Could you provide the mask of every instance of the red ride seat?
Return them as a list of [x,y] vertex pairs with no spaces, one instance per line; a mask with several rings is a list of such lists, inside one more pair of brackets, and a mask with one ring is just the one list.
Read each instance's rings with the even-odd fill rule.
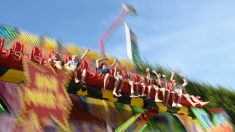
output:
[[0,58],[4,58],[4,59],[8,57],[9,57],[10,53],[9,50],[5,49],[4,46],[4,39],[2,38],[0,38]]
[[65,60],[65,64],[66,63],[71,60],[71,56],[69,55],[67,55]]
[[82,70],[86,69],[90,69],[90,66],[87,60],[85,60],[85,59],[81,61],[81,68]]
[[42,64],[44,63],[44,58],[42,56],[42,49],[41,49],[37,47],[33,47],[32,52],[30,58],[32,60],[37,63]]
[[0,53],[1,53],[4,46],[4,39],[2,38],[0,38]]
[[21,61],[22,60],[23,52],[23,46],[24,48],[23,44],[17,41],[15,42],[14,43],[12,51],[12,57],[13,61]]

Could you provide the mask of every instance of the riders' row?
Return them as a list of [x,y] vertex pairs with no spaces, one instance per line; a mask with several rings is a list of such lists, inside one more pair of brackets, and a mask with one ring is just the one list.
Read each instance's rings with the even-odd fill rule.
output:
[[[130,97],[134,97],[145,96],[150,99],[150,92],[153,88],[155,91],[155,102],[163,102],[167,105],[169,105],[170,94],[172,97],[172,107],[181,107],[180,101],[184,96],[188,102],[193,106],[199,105],[203,106],[209,103],[207,102],[203,102],[197,97],[190,95],[185,92],[185,88],[188,84],[187,81],[182,74],[178,74],[184,82],[181,84],[176,82],[174,78],[175,72],[171,72],[171,76],[170,80],[167,80],[166,75],[158,73],[155,69],[151,71],[147,66],[145,75],[140,75],[137,73],[132,72],[124,66],[121,66],[120,62],[116,58],[112,64],[110,64],[107,58],[96,59],[96,71],[99,75],[104,77],[103,88],[105,91],[110,81],[110,76],[113,76],[115,82],[114,84],[113,95],[120,98],[124,82],[126,82],[130,85],[131,91]],[[66,68],[66,69],[74,72],[75,83],[81,82],[79,83],[86,83],[85,80],[87,73],[87,67],[79,68],[84,58],[89,51],[90,50],[86,50],[86,52],[80,57],[72,54],[72,58],[62,67],[62,62],[58,54],[53,54],[48,60],[49,64],[50,63],[58,69]],[[81,70],[82,76],[80,81],[77,76],[78,69]],[[160,90],[162,94],[162,100],[159,99],[159,94]],[[139,93],[139,86],[141,86],[142,91],[143,92]],[[152,71],[156,77],[150,76]],[[176,93],[179,96],[176,100]],[[146,96],[145,89],[148,91]]]

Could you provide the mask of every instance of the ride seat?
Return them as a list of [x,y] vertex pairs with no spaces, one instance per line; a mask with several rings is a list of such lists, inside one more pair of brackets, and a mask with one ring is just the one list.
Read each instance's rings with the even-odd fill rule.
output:
[[51,56],[56,52],[52,51],[49,51],[48,56],[49,58],[53,57]]
[[71,56],[69,55],[67,55],[65,60],[65,64],[66,63],[71,60]]
[[23,49],[24,45],[21,43],[17,41],[15,43],[14,41],[12,52],[12,59],[14,59],[16,61],[21,61],[22,59],[23,53]]
[[4,39],[2,38],[0,38],[0,53],[1,53],[4,46]]
[[115,69],[113,68],[111,69],[110,70],[110,76],[114,77],[114,75]]
[[172,85],[169,81],[167,84],[168,90],[172,91]]
[[87,60],[83,60],[82,59],[81,64],[82,69],[90,69],[90,66]]
[[30,58],[32,60],[36,62],[36,63],[43,64],[44,62],[44,58],[42,56],[42,49],[41,49],[37,47],[33,47],[32,52]]
[[139,83],[140,82],[140,78],[141,78],[139,74],[135,73],[134,76],[134,81],[135,83]]
[[2,38],[0,38],[0,58],[5,58],[9,57],[10,53],[9,50],[4,48],[4,39]]

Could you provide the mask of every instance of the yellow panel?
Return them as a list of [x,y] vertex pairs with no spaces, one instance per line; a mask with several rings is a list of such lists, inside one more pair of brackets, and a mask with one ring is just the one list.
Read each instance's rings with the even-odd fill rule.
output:
[[84,96],[88,95],[87,90],[87,89],[84,91],[83,92],[81,88],[77,93],[78,96]]
[[132,98],[131,101],[131,105],[138,107],[143,107],[144,105],[143,99],[141,98]]
[[163,104],[161,103],[157,103],[157,105],[159,109],[159,111],[163,112],[167,111],[167,107]]
[[19,83],[23,81],[24,79],[24,75],[22,71],[13,69],[9,69],[4,75],[0,77],[0,80],[3,81],[15,83]]
[[109,100],[109,101],[116,102],[117,100],[117,98],[113,97],[113,95],[111,91],[109,90],[104,90],[103,93],[103,98],[105,98]]
[[188,115],[188,108],[183,106],[177,113],[178,114]]
[[87,102],[92,103],[90,104],[95,104],[99,106],[102,106],[103,104],[103,100],[98,99],[94,98],[86,98]]
[[80,55],[81,53],[81,49],[80,49],[75,46],[71,45],[72,46],[67,47],[67,51],[68,51],[72,54],[76,55]]

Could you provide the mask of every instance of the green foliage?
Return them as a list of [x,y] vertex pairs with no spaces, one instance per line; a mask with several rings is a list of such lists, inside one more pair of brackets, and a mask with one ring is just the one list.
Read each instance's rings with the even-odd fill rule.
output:
[[[232,120],[233,124],[235,124],[235,92],[226,88],[222,86],[218,86],[216,87],[202,82],[198,82],[190,80],[188,80],[188,85],[186,88],[187,93],[191,94],[192,95],[200,96],[202,100],[211,102],[206,106],[203,108],[207,111],[209,111],[210,108],[222,108],[225,110]],[[158,71],[158,72],[166,74],[167,77],[170,78],[170,74],[171,74],[169,69],[159,66],[150,66],[150,65],[146,63],[142,63],[142,66],[137,67],[136,70],[138,72],[142,74],[146,73],[145,72],[145,68],[148,67],[149,67]],[[175,77],[178,82],[182,82],[182,80],[178,77],[180,76],[177,76]]]

